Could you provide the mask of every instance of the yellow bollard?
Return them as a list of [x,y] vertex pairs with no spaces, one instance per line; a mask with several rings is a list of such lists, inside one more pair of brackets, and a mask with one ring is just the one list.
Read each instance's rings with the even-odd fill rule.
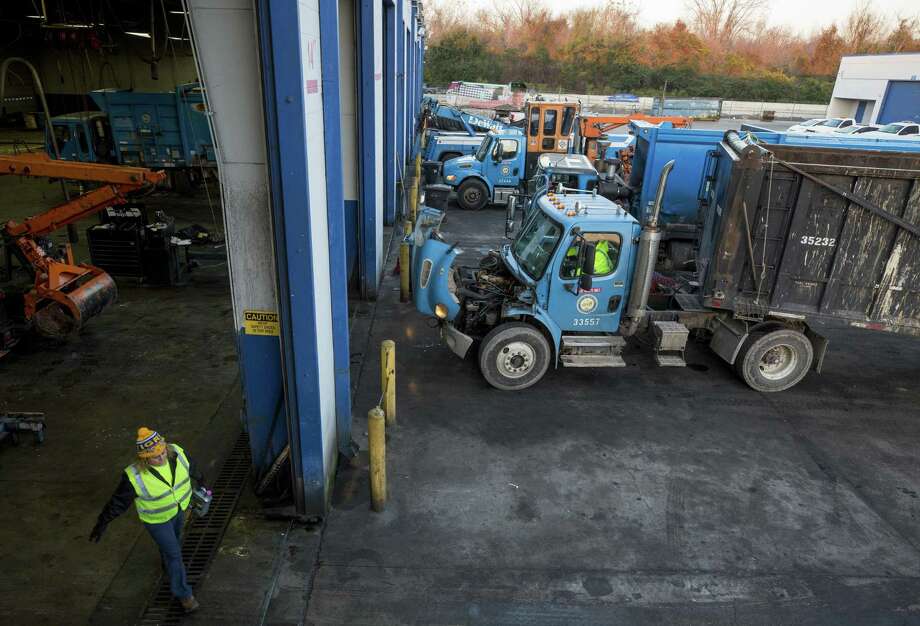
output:
[[410,299],[410,257],[409,244],[404,241],[400,244],[399,258],[400,270],[400,302],[408,302]]
[[368,439],[370,462],[370,488],[372,509],[376,512],[383,511],[387,497],[386,474],[386,455],[385,416],[380,407],[375,407],[368,412]]
[[421,154],[417,154],[415,162],[415,176],[416,180],[420,179],[421,175]]
[[414,224],[417,218],[418,185],[417,179],[413,181],[409,191],[409,201],[410,221]]
[[396,425],[396,391],[395,350],[396,348],[394,340],[384,340],[381,344],[381,386],[383,397],[383,407],[386,419],[386,424],[388,427]]

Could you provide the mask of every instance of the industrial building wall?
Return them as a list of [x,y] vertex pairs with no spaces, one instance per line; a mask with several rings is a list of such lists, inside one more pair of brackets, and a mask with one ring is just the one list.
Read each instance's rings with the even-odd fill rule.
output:
[[[189,0],[187,4],[200,75],[208,97],[222,186],[235,325],[238,332],[247,428],[257,477],[290,445],[296,502],[299,512],[324,513],[338,452],[352,449],[348,335],[347,266],[355,267],[364,294],[374,297],[383,267],[384,173],[395,179],[395,168],[384,170],[384,76],[385,70],[384,7],[378,0],[258,0],[254,9],[249,0]],[[247,314],[262,311],[279,316],[274,332],[251,332]],[[406,65],[401,87],[418,80],[416,68]],[[404,100],[405,110],[392,113],[409,121],[417,107]],[[407,123],[396,145],[405,145],[413,127]],[[414,31],[405,21],[398,31],[409,34]],[[418,44],[403,40],[405,51]]]
[[246,419],[257,468],[272,461],[288,442],[285,424],[279,417],[282,402],[280,348],[277,337],[248,334],[244,331],[246,311],[277,311],[276,276],[274,262],[271,209],[268,189],[266,143],[255,11],[248,0],[188,0],[189,19],[197,50],[197,62],[208,101],[219,174],[231,288],[234,326],[238,333],[243,389],[246,401]]
[[125,35],[117,39],[118,48],[113,52],[86,54],[82,51],[49,47],[43,48],[37,56],[36,66],[42,79],[47,94],[85,94],[92,90],[105,88],[134,89],[138,91],[165,92],[174,90],[174,86],[197,81],[197,72],[194,58],[188,42],[175,42],[175,49],[170,44],[157,65],[157,78],[152,77],[150,65],[140,57],[146,52],[149,56],[149,40]]
[[890,81],[920,81],[920,53],[900,54],[848,56],[842,58],[828,112],[828,116],[847,117],[854,117],[862,102],[863,108],[862,123],[872,123],[894,121],[889,119],[880,120],[884,106],[884,102]]

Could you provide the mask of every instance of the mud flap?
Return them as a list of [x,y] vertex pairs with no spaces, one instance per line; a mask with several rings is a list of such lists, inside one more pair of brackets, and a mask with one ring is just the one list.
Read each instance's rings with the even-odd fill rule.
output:
[[441,337],[444,342],[456,355],[462,359],[466,356],[473,342],[472,338],[458,330],[450,324],[442,324],[441,329]]
[[713,352],[730,364],[734,364],[741,347],[748,336],[747,326],[742,322],[726,317],[718,317],[716,320],[717,326],[714,331],[709,345]]
[[814,357],[813,358],[812,368],[816,373],[821,373],[826,352],[829,344],[829,340],[821,335],[812,330],[809,326],[806,326],[804,333],[812,344]]

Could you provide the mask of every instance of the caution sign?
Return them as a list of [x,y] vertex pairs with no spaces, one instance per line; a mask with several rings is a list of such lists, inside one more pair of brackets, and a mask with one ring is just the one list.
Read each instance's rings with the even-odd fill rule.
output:
[[278,313],[269,311],[244,310],[244,333],[248,335],[275,336],[280,336],[280,326]]

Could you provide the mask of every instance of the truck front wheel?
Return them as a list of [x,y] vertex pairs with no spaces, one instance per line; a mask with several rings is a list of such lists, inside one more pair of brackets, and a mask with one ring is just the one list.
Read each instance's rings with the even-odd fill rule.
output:
[[488,191],[485,185],[480,181],[473,178],[462,183],[459,188],[457,194],[457,200],[460,207],[465,210],[477,211],[482,209],[486,205],[488,197]]
[[787,389],[795,385],[803,379],[811,367],[814,354],[812,344],[802,332],[784,328],[765,333],[752,333],[744,343],[735,361],[736,370],[746,384],[757,391],[764,392],[775,392]]
[[539,381],[545,374],[548,368],[552,352],[548,341],[539,330],[526,323],[515,322],[503,324],[493,329],[483,340],[479,350],[479,367],[486,381],[495,388],[505,391],[515,391],[527,388]]

